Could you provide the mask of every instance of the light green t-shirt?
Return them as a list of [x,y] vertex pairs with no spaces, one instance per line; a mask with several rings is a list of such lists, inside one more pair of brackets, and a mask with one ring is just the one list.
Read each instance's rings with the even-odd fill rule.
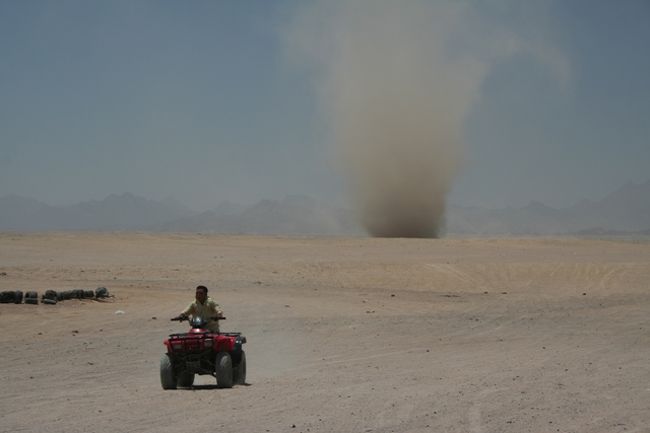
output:
[[[202,317],[206,319],[216,316],[220,316],[223,314],[219,306],[215,301],[208,297],[204,303],[202,304],[197,301],[191,302],[183,312],[183,314],[192,316],[193,317]],[[208,320],[208,329],[214,332],[219,332],[219,323],[215,320]]]

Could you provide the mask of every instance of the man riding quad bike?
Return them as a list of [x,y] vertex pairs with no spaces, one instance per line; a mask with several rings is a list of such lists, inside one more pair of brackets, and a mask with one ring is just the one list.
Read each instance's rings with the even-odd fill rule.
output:
[[195,375],[211,375],[215,377],[219,388],[230,388],[235,384],[244,384],[246,380],[246,357],[242,345],[246,342],[246,338],[237,332],[214,332],[208,329],[209,321],[225,320],[225,317],[214,317],[206,318],[199,316],[195,316],[190,319],[183,315],[170,319],[174,321],[180,321],[189,320],[191,328],[187,333],[172,334],[163,341],[168,351],[162,355],[160,363],[160,376],[162,389],[175,389],[179,387],[192,387]]

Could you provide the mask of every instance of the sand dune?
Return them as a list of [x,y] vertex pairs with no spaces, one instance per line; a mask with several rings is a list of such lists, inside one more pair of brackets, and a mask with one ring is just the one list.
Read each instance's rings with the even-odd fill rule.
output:
[[[108,302],[68,300],[54,306],[1,304],[0,375],[0,431],[67,432],[217,432],[608,432],[650,432],[650,244],[557,238],[503,239],[444,239],[438,240],[342,238],[69,233],[65,234],[0,234],[0,290],[33,290],[107,287],[116,296]],[[248,338],[249,384],[228,390],[215,389],[213,380],[202,376],[193,390],[162,391],[157,374],[164,335],[185,329],[167,320],[192,299],[194,285],[205,283],[226,312],[225,329],[243,331]]]

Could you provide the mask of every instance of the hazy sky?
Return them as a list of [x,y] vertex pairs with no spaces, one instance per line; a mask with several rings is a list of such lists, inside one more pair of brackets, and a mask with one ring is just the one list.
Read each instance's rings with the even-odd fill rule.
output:
[[[212,208],[225,199],[247,203],[263,198],[281,198],[287,194],[302,194],[340,203],[346,196],[331,144],[332,130],[322,103],[319,65],[295,50],[296,28],[306,10],[324,22],[322,39],[327,39],[329,14],[319,15],[312,2],[295,0],[221,1],[21,1],[0,0],[0,195],[19,194],[54,204],[71,203],[127,191],[153,199],[173,197],[197,209]],[[650,6],[648,0],[462,2],[472,18],[458,24],[444,49],[451,54],[470,51],[485,65],[475,94],[462,122],[465,159],[453,185],[450,202],[494,207],[521,206],[534,199],[556,206],[568,205],[585,198],[598,199],[628,181],[643,182],[650,179]]]

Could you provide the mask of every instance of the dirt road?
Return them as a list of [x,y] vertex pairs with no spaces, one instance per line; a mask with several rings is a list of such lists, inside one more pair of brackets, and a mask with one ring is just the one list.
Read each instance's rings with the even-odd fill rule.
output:
[[[0,234],[0,286],[0,290],[64,290],[105,286],[115,297],[106,302],[69,300],[53,306],[0,304],[0,432],[345,432],[650,432],[650,243],[565,239],[452,239],[432,240],[133,234]],[[186,327],[168,320],[192,300],[195,285],[207,284],[211,296],[221,304],[228,318],[221,328],[242,331],[247,337],[248,385],[217,390],[214,379],[201,376],[192,390],[162,391],[158,369],[163,337]]]

